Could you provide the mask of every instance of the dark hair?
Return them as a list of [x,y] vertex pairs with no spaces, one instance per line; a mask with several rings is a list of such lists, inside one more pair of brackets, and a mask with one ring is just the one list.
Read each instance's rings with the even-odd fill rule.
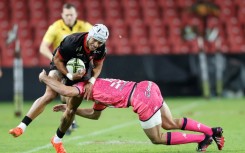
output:
[[63,9],[67,9],[74,8],[76,11],[76,9],[75,5],[74,5],[70,3],[66,3],[63,5]]

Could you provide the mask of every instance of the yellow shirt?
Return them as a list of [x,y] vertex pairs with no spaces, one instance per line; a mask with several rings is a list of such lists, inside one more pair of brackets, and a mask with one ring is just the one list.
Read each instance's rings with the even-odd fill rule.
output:
[[77,20],[75,25],[71,29],[66,25],[62,19],[60,19],[56,21],[51,25],[49,27],[43,38],[43,41],[47,42],[51,44],[53,48],[54,49],[58,47],[63,39],[68,35],[73,34],[71,33],[82,32],[88,32],[92,26],[90,23],[81,20]]

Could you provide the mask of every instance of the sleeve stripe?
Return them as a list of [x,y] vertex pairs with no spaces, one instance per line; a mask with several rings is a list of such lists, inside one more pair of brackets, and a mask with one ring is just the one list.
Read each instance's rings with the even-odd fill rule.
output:
[[95,111],[103,111],[105,109],[107,108],[99,109],[101,110],[93,108]]
[[76,87],[78,89],[79,93],[77,96],[81,94],[81,93],[80,89],[76,86],[73,87]]
[[60,49],[57,50],[59,58],[62,60],[63,60],[63,58],[61,54],[60,53]]

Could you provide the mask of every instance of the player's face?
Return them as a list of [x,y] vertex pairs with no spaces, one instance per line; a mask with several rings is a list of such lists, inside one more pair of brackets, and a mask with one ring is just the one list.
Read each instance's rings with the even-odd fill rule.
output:
[[75,9],[76,8],[70,8],[68,9],[64,8],[62,14],[61,15],[66,25],[70,27],[73,26],[77,18],[77,13]]
[[103,43],[93,38],[90,38],[87,42],[88,48],[90,51],[94,51],[95,50],[103,45]]

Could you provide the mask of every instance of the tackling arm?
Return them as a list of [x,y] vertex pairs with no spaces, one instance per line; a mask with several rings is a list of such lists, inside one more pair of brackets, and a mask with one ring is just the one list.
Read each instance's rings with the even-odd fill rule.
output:
[[79,90],[75,87],[71,86],[67,86],[56,80],[46,75],[46,73],[44,69],[39,75],[39,79],[40,81],[45,83],[48,86],[61,95],[65,96],[70,97],[78,96],[80,94]]
[[[78,115],[85,118],[96,120],[98,120],[101,114],[101,111],[97,111],[92,108],[78,108],[76,112],[76,115]],[[66,109],[67,105],[65,104],[58,104],[60,105],[56,105],[53,107],[53,111],[57,112],[62,111],[64,112]]]
[[78,108],[76,112],[76,115],[78,115],[85,118],[96,120],[98,120],[101,114],[101,111],[97,111],[91,108],[87,109]]

